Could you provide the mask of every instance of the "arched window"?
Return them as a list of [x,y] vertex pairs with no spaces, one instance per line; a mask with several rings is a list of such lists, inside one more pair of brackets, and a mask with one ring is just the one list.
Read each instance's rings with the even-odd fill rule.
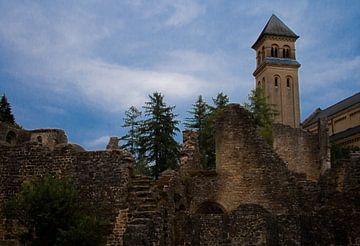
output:
[[261,61],[261,53],[259,50],[257,58],[257,65],[259,65]]
[[274,83],[275,87],[278,87],[279,83],[279,78],[277,77],[274,78]]
[[289,76],[286,81],[287,87],[290,88],[291,86],[291,79]]
[[278,57],[278,46],[274,44],[273,44],[271,48],[271,56],[274,57]]
[[257,84],[259,86],[261,86],[261,82],[259,80]]
[[265,59],[265,48],[263,45],[262,50],[261,62],[262,61]]
[[286,45],[283,47],[283,57],[286,58],[290,58],[290,47]]

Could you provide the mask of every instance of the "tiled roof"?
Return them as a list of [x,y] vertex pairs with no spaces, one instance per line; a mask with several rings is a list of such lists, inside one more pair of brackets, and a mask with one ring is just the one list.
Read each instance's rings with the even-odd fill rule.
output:
[[297,39],[299,36],[297,35],[287,26],[275,15],[273,14],[267,23],[256,41],[252,47],[254,49],[257,43],[264,35],[279,36],[289,37]]
[[329,107],[323,110],[316,109],[319,111],[315,114],[310,115],[303,123],[303,126],[306,127],[316,123],[319,118],[328,117],[328,118],[333,115],[341,111],[360,103],[360,92],[359,92]]

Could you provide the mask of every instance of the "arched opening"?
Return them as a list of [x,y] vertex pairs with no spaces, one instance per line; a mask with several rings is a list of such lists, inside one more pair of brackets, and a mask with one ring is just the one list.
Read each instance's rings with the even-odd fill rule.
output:
[[286,80],[287,89],[288,88],[292,87],[291,86],[291,79],[289,76]]
[[262,61],[265,59],[265,48],[263,45],[262,50],[261,62]]
[[277,87],[279,86],[279,78],[276,76],[274,79],[274,86]]
[[257,57],[257,65],[259,65],[261,61],[261,53],[259,50]]
[[8,143],[13,145],[14,144],[16,143],[16,136],[15,132],[11,131],[9,131],[6,136],[6,142],[8,142]]
[[271,56],[274,57],[278,57],[278,46],[274,44],[273,44],[271,48]]
[[290,54],[291,56],[290,51],[290,47],[286,45],[283,47],[283,57],[286,58],[290,58]]
[[37,142],[41,144],[43,140],[42,141],[42,136],[38,136],[37,138]]
[[198,214],[223,214],[225,213],[225,209],[219,204],[215,202],[211,202],[207,201],[209,202],[205,202],[200,205],[196,212]]

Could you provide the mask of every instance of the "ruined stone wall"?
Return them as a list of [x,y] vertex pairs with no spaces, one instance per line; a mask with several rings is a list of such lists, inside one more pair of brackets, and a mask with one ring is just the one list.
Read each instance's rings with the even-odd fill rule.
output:
[[[37,143],[30,143],[19,146],[1,146],[0,151],[0,205],[4,202],[17,192],[18,192],[22,182],[34,176],[40,176],[48,174],[53,174],[62,177],[71,178],[80,191],[79,193],[84,201],[95,206],[103,216],[105,216],[113,223],[120,210],[127,208],[128,183],[130,178],[130,166],[132,162],[132,158],[125,153],[120,151],[113,151],[79,152],[70,145],[65,145],[57,147],[52,151],[47,147]],[[0,244],[5,242],[4,238],[0,238]],[[6,235],[0,231],[0,236]],[[109,228],[109,232],[113,229]]]
[[68,140],[66,135],[64,131],[60,129],[38,129],[30,131],[31,136],[30,137],[30,141],[35,142],[41,143],[43,145],[47,146],[52,149],[54,149],[56,145],[61,144],[67,144]]
[[306,131],[299,128],[292,128],[292,127],[279,124],[273,124],[273,147],[275,151],[286,163],[288,168],[293,171],[299,173],[305,174],[308,179],[313,180],[318,180],[321,172],[321,167],[319,157],[319,149],[318,134],[312,134]]
[[285,213],[289,213],[298,209],[298,203],[296,195],[296,184],[293,176],[284,163],[267,143],[258,135],[253,117],[246,109],[237,104],[230,104],[224,109],[223,116],[219,119],[216,130],[216,170],[220,179],[217,195],[217,201],[225,207],[227,211],[235,210],[239,205],[248,203],[257,204],[274,213],[280,214]]

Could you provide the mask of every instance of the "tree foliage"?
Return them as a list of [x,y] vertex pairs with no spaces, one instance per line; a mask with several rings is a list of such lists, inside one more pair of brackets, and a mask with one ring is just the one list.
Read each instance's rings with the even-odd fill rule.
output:
[[245,108],[249,110],[253,115],[256,123],[259,128],[260,135],[266,140],[266,142],[272,145],[272,126],[274,119],[277,114],[277,112],[271,105],[267,103],[265,95],[263,89],[259,87],[255,88],[257,89],[252,90],[248,97],[249,103],[245,103]]
[[71,183],[67,181],[56,179],[50,176],[46,176],[41,178],[34,178],[28,182],[24,182],[19,193],[15,197],[5,204],[3,211],[6,218],[18,220],[19,224],[26,229],[18,235],[22,244],[29,245],[99,245],[104,242],[103,236],[104,232],[105,220],[101,219],[81,203],[77,191]]
[[349,159],[350,157],[351,152],[360,151],[360,148],[357,146],[342,146],[334,143],[334,144],[331,145],[331,162],[334,163],[342,159]]
[[164,100],[164,96],[157,92],[156,92],[149,96],[149,101],[145,103],[144,109],[146,118],[143,122],[143,124],[140,129],[140,140],[143,147],[143,152],[146,157],[146,161],[151,167],[153,177],[157,179],[161,172],[169,168],[174,169],[178,166],[180,150],[179,151],[179,146],[175,139],[176,134],[179,130],[178,125],[179,121],[175,119],[177,115],[176,116],[173,112],[174,107],[167,106]]
[[198,99],[193,106],[191,111],[189,111],[192,117],[187,118],[187,122],[186,127],[187,127],[198,132],[198,141],[200,154],[201,164],[203,168],[211,169],[216,167],[215,166],[216,157],[215,152],[215,123],[218,118],[222,113],[222,109],[228,104],[229,100],[228,96],[222,92],[217,94],[216,98],[212,98],[213,104],[212,106],[208,105],[199,95]]
[[15,118],[11,111],[11,107],[10,104],[7,99],[5,95],[5,94],[1,97],[0,102],[0,121],[11,125],[15,125]]
[[127,133],[127,134],[120,138],[121,140],[125,141],[125,144],[121,146],[126,149],[136,157],[138,157],[139,147],[139,133],[140,135],[139,129],[141,125],[140,116],[141,118],[141,111],[139,111],[136,107],[132,106],[126,111],[125,112],[124,123],[122,127],[127,128],[129,129]]

